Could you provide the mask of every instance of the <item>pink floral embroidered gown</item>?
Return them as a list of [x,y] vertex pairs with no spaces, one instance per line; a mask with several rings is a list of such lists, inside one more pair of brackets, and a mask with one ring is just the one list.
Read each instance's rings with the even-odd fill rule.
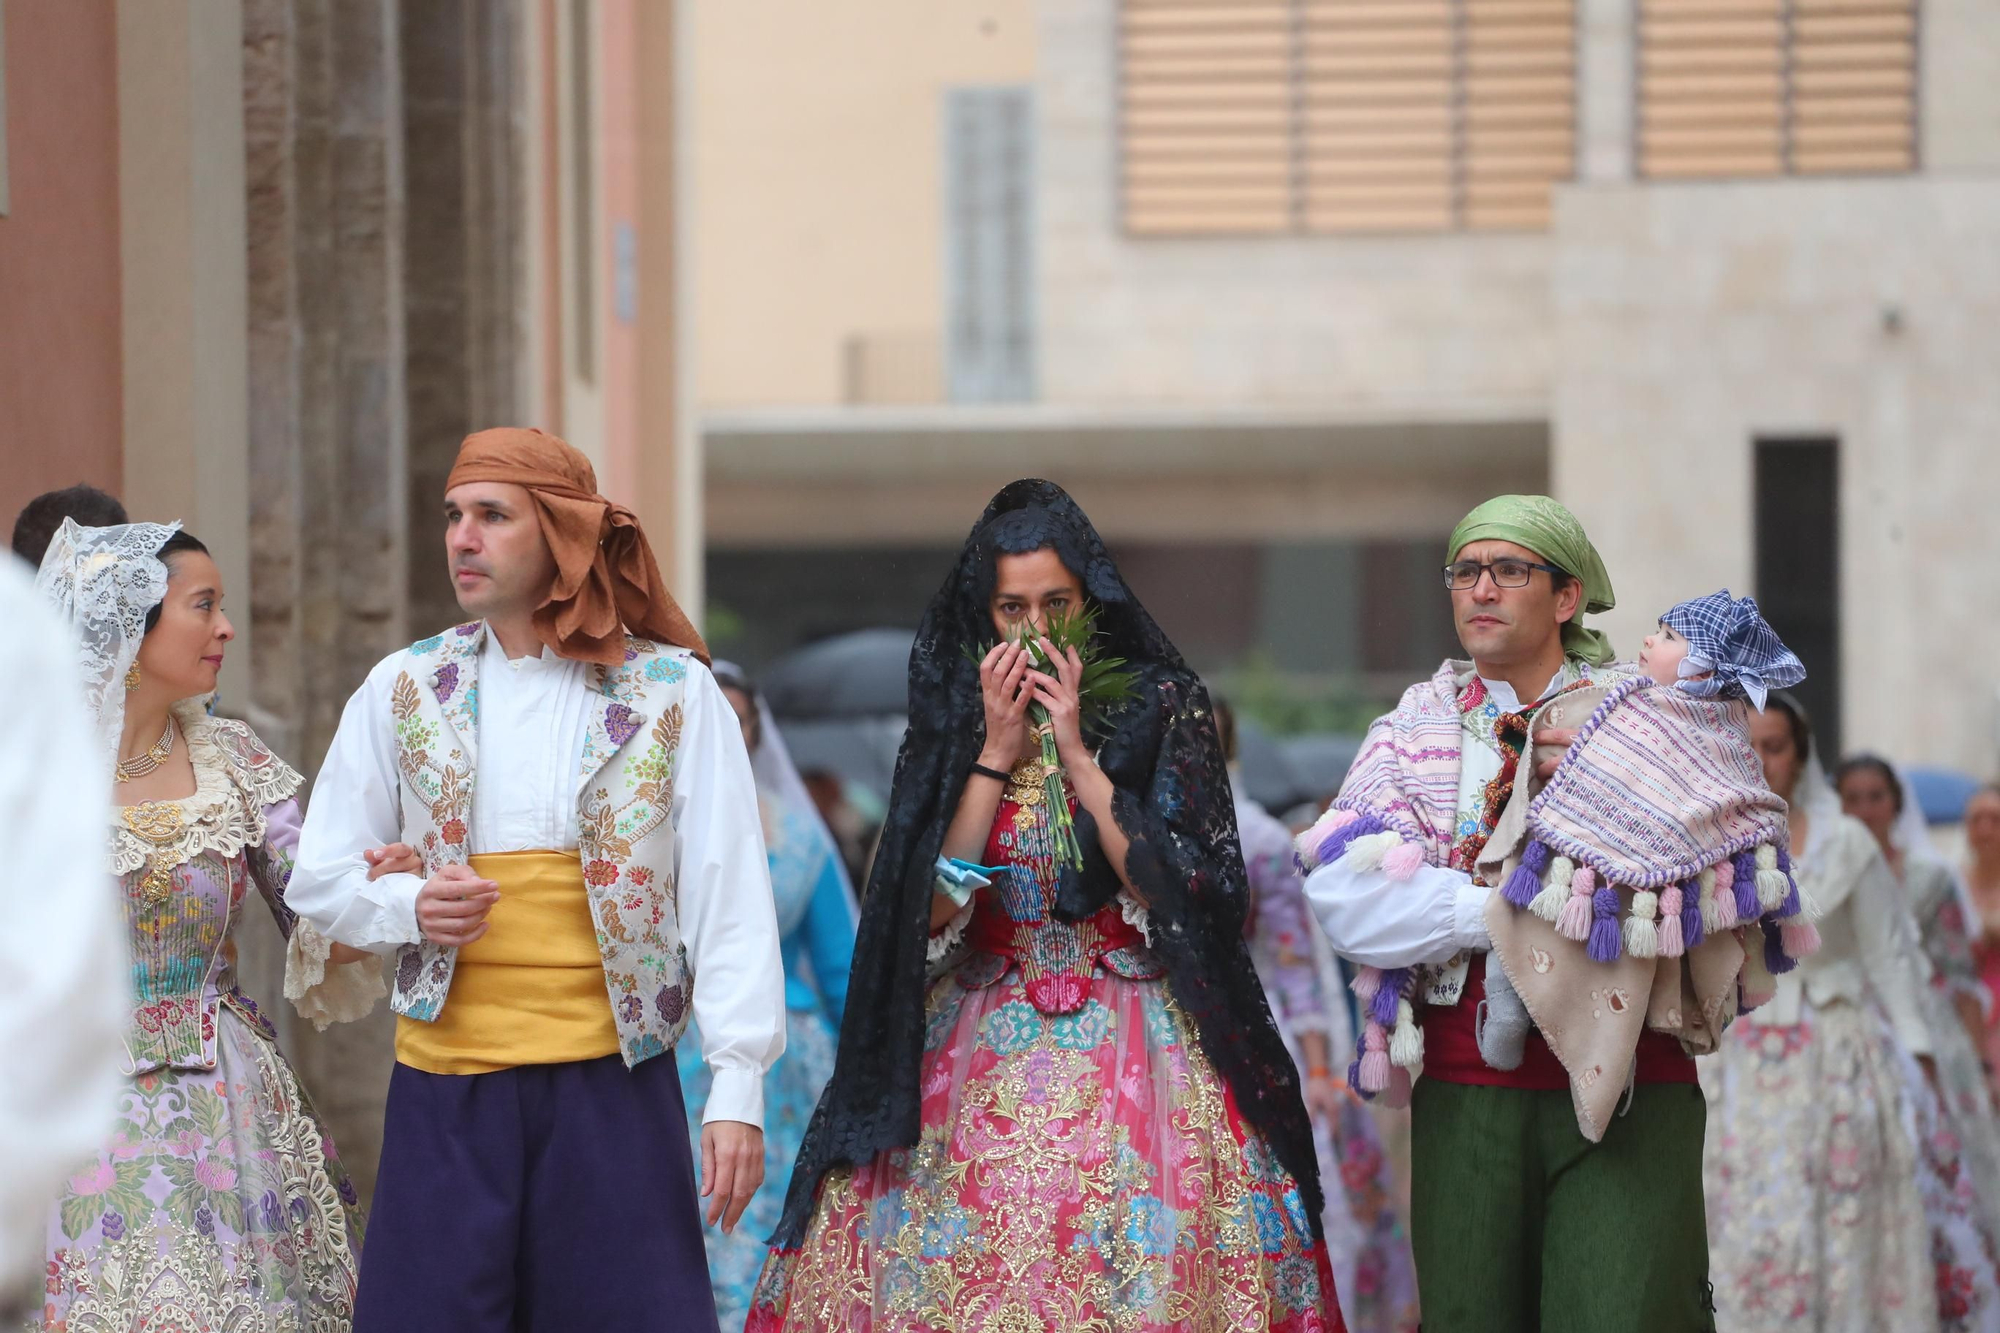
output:
[[1160,978],[1161,968],[1143,940],[1144,914],[1121,898],[1082,922],[1067,925],[1049,917],[1056,879],[1046,806],[1003,800],[987,848],[988,865],[1013,868],[977,896],[962,948],[930,985],[926,1011],[919,1143],[826,1176],[802,1246],[773,1252],[758,1285],[747,1327],[752,1332],[850,1330],[860,1333],[1025,1333],[1047,1329],[1132,1333],[1223,1333],[1247,1329],[1316,1333],[1343,1330],[1325,1244],[1315,1241],[1298,1185],[1244,1120]]

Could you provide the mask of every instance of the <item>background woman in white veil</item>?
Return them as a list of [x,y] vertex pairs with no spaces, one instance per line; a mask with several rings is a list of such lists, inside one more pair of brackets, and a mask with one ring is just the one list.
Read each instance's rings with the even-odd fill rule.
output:
[[1981,1054],[1988,995],[1974,958],[1974,917],[1964,882],[1933,846],[1927,826],[1900,771],[1879,756],[1863,754],[1843,760],[1833,781],[1845,812],[1868,827],[1900,887],[1917,932],[1916,941],[1932,973],[1925,1011],[1932,1033],[1932,1089],[1935,1095],[1925,1106],[1929,1149],[1939,1179],[1959,1200],[1941,1205],[1947,1215],[1958,1205],[1977,1209],[1984,1236],[2000,1236],[2000,1134]]
[[[1938,1034],[1931,971],[1898,883],[1868,828],[1843,813],[1815,753],[1807,714],[1790,695],[1772,693],[1767,710],[1752,718],[1752,736],[1770,785],[1791,807],[1791,859],[1802,894],[1820,911],[1821,950],[1771,981],[1745,974],[1745,986],[1772,990],[1769,1002],[1737,1019],[1701,1077],[1709,1103],[1704,1172],[1718,1326],[1739,1333],[1798,1328],[1873,1333],[2000,1329],[2000,1281],[1990,1232],[1974,1200],[1933,1087]],[[1958,1031],[1955,1018],[1941,1024],[1947,1039]]]
[[[819,1095],[832,1071],[855,937],[855,900],[839,850],[792,761],[769,709],[749,679],[736,665],[719,660],[712,665],[715,678],[738,715],[757,785],[786,975],[787,1035],[785,1052],[765,1077],[765,1182],[732,1234],[709,1228],[705,1237],[720,1327],[740,1329],[747,1318],[751,1296],[782,1209],[785,1185]],[[709,1089],[709,1075],[696,1040],[683,1040],[677,1048],[690,1125],[698,1129]]]
[[1964,883],[1933,844],[1923,814],[1909,797],[1910,787],[1900,769],[1875,754],[1855,754],[1842,761],[1832,781],[1845,812],[1869,828],[1903,891],[1904,899],[1918,927],[1922,947],[1934,973],[1934,984],[1945,990],[1963,1027],[1977,1044],[1991,999],[1979,978],[1973,953],[1978,917]]

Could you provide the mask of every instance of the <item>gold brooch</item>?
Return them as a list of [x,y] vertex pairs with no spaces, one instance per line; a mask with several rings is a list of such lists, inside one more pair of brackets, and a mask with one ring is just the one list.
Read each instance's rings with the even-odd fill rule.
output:
[[[186,829],[185,815],[179,805],[165,802],[149,802],[123,808],[121,819],[134,835],[158,848],[176,841]],[[157,851],[148,858],[146,873],[140,880],[140,892],[148,903],[159,904],[173,892],[173,866],[164,852]]]

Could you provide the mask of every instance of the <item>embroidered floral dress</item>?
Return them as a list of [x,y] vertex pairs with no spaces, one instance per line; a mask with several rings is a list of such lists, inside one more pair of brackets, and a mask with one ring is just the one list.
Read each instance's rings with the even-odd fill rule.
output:
[[301,821],[293,794],[302,781],[239,723],[214,720],[185,704],[175,711],[198,779],[193,796],[116,811],[112,855],[128,921],[135,1003],[127,1036],[131,1079],[119,1096],[110,1138],[93,1162],[81,1163],[49,1215],[44,1306],[34,1328],[69,1333],[216,1329],[239,1333],[342,1333],[350,1324],[361,1222],[353,1187],[261,1012],[235,983],[233,929],[253,888],[266,899],[289,941],[286,993],[319,1022],[364,1014],[382,990],[378,964],[327,968],[328,946],[286,909],[284,898]]
[[975,898],[962,950],[930,985],[926,1012],[919,1143],[827,1174],[800,1249],[775,1251],[763,1271],[748,1325],[749,1330],[870,1330],[874,1333],[1033,1333],[1045,1329],[1131,1333],[1265,1329],[1288,1333],[1342,1329],[1325,1245],[1314,1241],[1299,1187],[1246,1124],[1165,987],[1143,936],[1145,913],[1121,900],[1072,925],[1049,916],[1056,878],[1047,806],[1003,799],[987,848],[987,864],[1012,868]]
[[1704,1170],[1718,1326],[1743,1333],[1807,1327],[1832,1333],[1953,1333],[2000,1328],[2000,1288],[1995,1251],[1953,1121],[1910,1052],[1938,1023],[1926,1015],[1927,974],[1913,922],[1870,834],[1827,800],[1811,802],[1807,848],[1796,864],[1800,889],[1822,908],[1822,951],[1780,979],[1775,1000],[1737,1020],[1701,1073],[1709,1108]]

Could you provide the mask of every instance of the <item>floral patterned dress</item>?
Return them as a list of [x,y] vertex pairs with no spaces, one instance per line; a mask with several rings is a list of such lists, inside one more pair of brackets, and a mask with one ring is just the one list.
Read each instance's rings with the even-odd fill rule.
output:
[[224,1330],[234,1333],[342,1333],[350,1326],[361,1225],[356,1196],[331,1142],[277,1046],[272,1025],[235,983],[233,930],[252,888],[266,898],[289,942],[287,992],[310,1017],[358,1017],[381,991],[379,966],[326,967],[327,947],[283,902],[300,825],[298,775],[274,758],[241,723],[214,721],[192,709],[176,712],[195,767],[197,791],[184,801],[150,803],[118,811],[112,846],[129,928],[135,1006],[127,1035],[131,1078],[118,1099],[111,1135],[93,1162],[81,1163],[49,1215],[44,1308],[29,1327],[57,1333]]
[[748,1330],[1010,1333],[1057,1329],[1086,1333],[1212,1333],[1248,1329],[1309,1333],[1342,1329],[1325,1244],[1315,1241],[1299,1188],[1244,1120],[1160,978],[1160,966],[1143,942],[1144,912],[1122,900],[1073,925],[1049,918],[1056,878],[1047,808],[1002,801],[987,849],[988,864],[1013,868],[975,898],[963,950],[931,984],[927,1002],[919,1142],[826,1175],[801,1248],[772,1252],[756,1292]]
[[1822,951],[1781,980],[1776,1000],[1738,1020],[1701,1073],[1710,1108],[1704,1168],[1718,1326],[1735,1333],[1808,1328],[1834,1333],[1963,1333],[2000,1328],[2000,1260],[1974,1191],[1953,1117],[1924,1076],[1902,1033],[1915,1028],[1952,1036],[1944,1006],[1927,1007],[1928,977],[1914,923],[1869,833],[1832,806],[1813,809],[1805,855],[1797,863],[1800,889],[1823,908]]
[[[780,1221],[787,1179],[821,1092],[832,1073],[855,933],[849,892],[840,874],[837,848],[813,809],[784,806],[767,798],[767,849],[786,974],[786,1047],[764,1078],[765,1180],[730,1234],[709,1226],[703,1232],[720,1327],[728,1333],[742,1329],[766,1253],[766,1241]],[[698,1028],[692,1024],[675,1050],[696,1162],[712,1075],[702,1055]]]
[[[1413,1333],[1419,1327],[1416,1280],[1410,1240],[1394,1202],[1390,1164],[1371,1111],[1342,1081],[1340,1110],[1332,1116],[1313,1115],[1313,1133],[1326,1195],[1324,1230],[1344,1317],[1354,1333]],[[1324,975],[1291,836],[1283,824],[1239,793],[1235,812],[1253,906],[1247,928],[1252,957],[1289,1050],[1300,1060],[1299,1040],[1307,1033],[1325,1034],[1334,1052],[1352,1044],[1352,1039],[1337,1040],[1333,1025],[1352,1023],[1344,1004],[1331,1004],[1327,979],[1338,974],[1329,954]]]

